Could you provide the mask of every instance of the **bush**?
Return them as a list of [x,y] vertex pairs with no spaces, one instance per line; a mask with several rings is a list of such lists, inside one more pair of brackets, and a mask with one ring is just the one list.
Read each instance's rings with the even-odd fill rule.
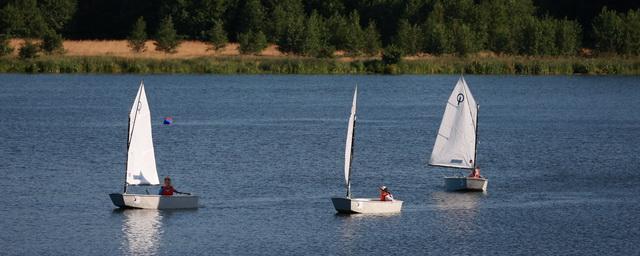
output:
[[139,17],[133,27],[130,35],[128,39],[128,46],[135,52],[143,52],[147,49],[145,44],[147,40],[146,26],[146,22],[144,21],[143,17]]
[[49,31],[43,36],[42,41],[40,45],[40,49],[48,54],[59,53],[63,53],[64,51],[63,44],[63,40],[62,36],[58,34],[53,31]]
[[400,63],[404,54],[403,50],[399,47],[394,45],[389,45],[384,49],[382,57],[382,60],[384,64],[388,65]]
[[39,49],[37,45],[32,42],[28,40],[22,44],[20,49],[19,50],[19,57],[22,59],[32,59],[38,57],[38,55]]
[[319,58],[332,58],[334,57],[335,49],[333,46],[326,46],[318,50],[314,57]]
[[248,33],[244,33],[239,35],[240,53],[245,54],[258,54],[267,47],[267,43],[266,36],[260,30],[256,33],[249,31]]
[[6,35],[0,35],[0,57],[8,55],[12,53],[14,49],[10,46],[9,41],[10,38]]
[[225,47],[228,42],[227,34],[226,33],[224,29],[223,23],[221,20],[217,20],[214,25],[207,33],[208,38],[208,42],[212,47],[212,49],[217,51],[218,50]]
[[175,29],[172,20],[171,16],[168,16],[161,21],[159,29],[157,33],[155,45],[157,51],[163,51],[167,53],[175,53],[177,48],[179,45],[179,40]]

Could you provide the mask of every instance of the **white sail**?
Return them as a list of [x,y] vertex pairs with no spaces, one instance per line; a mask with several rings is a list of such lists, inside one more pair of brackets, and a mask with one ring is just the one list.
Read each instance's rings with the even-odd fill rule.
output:
[[354,138],[354,133],[356,117],[357,93],[357,85],[354,92],[354,93],[351,111],[348,123],[348,127],[346,139],[345,152],[345,165],[344,163],[345,184],[347,188],[347,195],[350,196],[350,177],[352,154],[352,150]]
[[129,115],[128,150],[126,182],[129,185],[160,185],[157,173],[152,136],[150,111],[143,83],[141,83],[136,97]]
[[470,169],[475,167],[476,136],[477,116],[477,104],[462,76],[458,81],[454,89],[447,102],[443,118],[438,133],[429,163],[429,165]]

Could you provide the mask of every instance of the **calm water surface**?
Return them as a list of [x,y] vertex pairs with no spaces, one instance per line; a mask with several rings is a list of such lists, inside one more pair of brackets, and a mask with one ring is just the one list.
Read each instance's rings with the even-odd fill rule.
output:
[[[448,170],[426,166],[447,99],[458,77],[454,76],[202,76],[0,75],[0,184],[5,195],[0,198],[0,247],[3,255],[305,255],[428,255],[519,255],[640,255],[640,165],[640,77],[559,77],[471,76],[465,77],[480,105],[478,162],[490,180],[488,193],[443,193],[442,177]],[[128,112],[141,79],[145,82],[152,113],[157,164],[160,175],[172,175],[177,189],[201,195],[201,209],[188,211],[116,210],[106,194],[122,190]],[[359,84],[359,118],[352,175],[354,197],[377,196],[376,186],[389,185],[396,197],[406,202],[401,214],[386,216],[336,215],[329,197],[344,195],[343,180],[344,137],[354,84]],[[176,125],[162,126],[164,116],[173,116]]]

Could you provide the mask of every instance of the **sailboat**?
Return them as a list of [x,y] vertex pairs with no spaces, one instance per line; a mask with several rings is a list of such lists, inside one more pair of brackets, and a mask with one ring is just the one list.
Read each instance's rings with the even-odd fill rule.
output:
[[115,193],[109,194],[113,204],[121,208],[164,209],[173,209],[194,208],[198,208],[198,197],[190,194],[183,194],[168,196],[159,195],[155,193],[140,194],[128,193],[127,192],[129,186],[156,186],[160,185],[156,165],[152,135],[150,111],[144,87],[144,83],[141,82],[135,99],[129,115],[129,120],[127,142],[127,155],[124,188],[123,193]]
[[[479,106],[476,102],[464,78],[461,75],[447,102],[444,114],[436,139],[429,163],[432,166],[473,170],[477,167],[477,140],[478,116]],[[488,179],[481,177],[468,177],[464,175],[444,176],[445,186],[446,191],[486,191]]]
[[335,197],[331,198],[336,211],[340,213],[372,213],[376,214],[385,213],[396,213],[401,211],[403,201],[398,200],[388,201],[382,201],[377,198],[351,198],[351,166],[353,155],[353,147],[355,140],[356,109],[357,101],[357,88],[356,86],[354,93],[351,111],[349,119],[346,139],[344,171],[346,191],[346,197]]

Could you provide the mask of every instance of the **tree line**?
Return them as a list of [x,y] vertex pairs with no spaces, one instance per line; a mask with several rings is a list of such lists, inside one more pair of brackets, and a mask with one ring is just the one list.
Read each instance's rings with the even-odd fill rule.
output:
[[[173,52],[183,39],[207,41],[213,51],[222,48],[229,42],[238,42],[242,53],[259,53],[271,43],[276,44],[282,52],[317,57],[331,57],[337,50],[353,56],[375,56],[381,53],[391,61],[400,55],[433,54],[454,54],[462,56],[482,51],[491,51],[499,54],[522,55],[577,55],[582,47],[592,48],[598,53],[611,53],[627,55],[639,55],[640,49],[640,10],[627,9],[615,10],[603,6],[593,18],[585,20],[585,15],[563,15],[562,9],[548,10],[536,5],[550,6],[550,1],[516,0],[384,0],[375,1],[352,0],[137,0],[0,0],[0,53],[7,51],[7,38],[14,37],[42,39],[39,48],[48,53],[60,51],[62,38],[81,39],[127,39],[133,51],[147,51],[144,42],[153,38],[157,50]],[[34,44],[26,41],[24,49],[33,50]],[[582,1],[567,1],[578,7]]]

